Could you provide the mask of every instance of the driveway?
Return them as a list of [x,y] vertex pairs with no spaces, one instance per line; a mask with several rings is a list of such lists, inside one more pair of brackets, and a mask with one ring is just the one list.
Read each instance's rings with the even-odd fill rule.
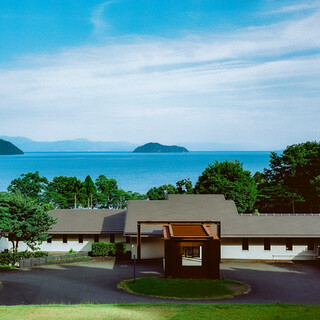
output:
[[[0,305],[63,303],[69,304],[86,303],[127,303],[144,302],[157,303],[171,300],[151,298],[127,293],[121,290],[117,289],[117,285],[121,280],[133,277],[133,266],[131,262],[98,261],[100,262],[82,262],[69,264],[53,265],[0,273],[0,280],[2,284],[0,291]],[[195,301],[193,302],[242,303],[271,303],[278,302],[312,304],[320,304],[320,269],[317,264],[305,263],[260,263],[226,262],[221,264],[222,277],[244,281],[252,287],[251,293],[231,299],[203,301]],[[137,265],[137,277],[145,276],[160,275],[162,271],[161,263],[154,261]],[[187,301],[175,300],[177,302],[185,302]]]

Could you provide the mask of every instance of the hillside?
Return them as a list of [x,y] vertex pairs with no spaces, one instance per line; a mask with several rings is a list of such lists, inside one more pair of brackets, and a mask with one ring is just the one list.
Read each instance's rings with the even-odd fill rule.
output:
[[137,153],[182,153],[189,152],[186,148],[179,146],[174,145],[172,146],[168,146],[157,143],[148,143],[138,147],[132,152]]
[[81,139],[67,140],[47,142],[42,142],[36,141],[23,137],[14,137],[0,136],[0,138],[4,139],[11,142],[26,152],[84,152],[91,151],[95,152],[114,151],[127,151],[132,150],[138,145],[132,143],[123,141],[115,142],[91,141],[87,139]]
[[25,153],[10,142],[0,139],[0,155],[15,155],[22,154]]

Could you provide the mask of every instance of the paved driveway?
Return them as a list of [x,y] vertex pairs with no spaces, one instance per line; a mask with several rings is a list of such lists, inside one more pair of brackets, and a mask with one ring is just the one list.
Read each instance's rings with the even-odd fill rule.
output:
[[[5,305],[18,304],[77,303],[115,303],[154,302],[169,301],[164,299],[151,298],[130,294],[117,289],[117,283],[124,279],[133,277],[133,267],[131,262],[123,262],[101,261],[99,262],[86,262],[58,265],[45,266],[28,269],[0,273],[0,279],[3,285],[0,291],[0,304]],[[222,276],[228,278],[240,280],[251,285],[252,291],[246,295],[231,299],[213,300],[206,302],[233,303],[268,303],[279,302],[313,304],[320,304],[320,269],[316,264],[296,263],[259,263],[225,262],[221,264]],[[149,262],[137,266],[137,276],[148,276],[161,274],[161,262]]]

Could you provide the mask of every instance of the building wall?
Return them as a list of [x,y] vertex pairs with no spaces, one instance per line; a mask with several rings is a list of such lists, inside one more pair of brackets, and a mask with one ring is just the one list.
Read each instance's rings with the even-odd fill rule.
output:
[[[159,238],[143,237],[141,239],[142,244],[141,247],[141,258],[144,259],[152,259],[163,258],[164,256],[164,240]],[[132,259],[134,255],[135,255],[137,259],[137,253],[136,238],[131,238],[131,251]]]
[[[286,239],[270,239],[270,250],[264,250],[264,240],[261,238],[248,239],[248,250],[242,250],[242,239],[223,238],[221,244],[221,259],[239,259],[262,260],[313,260],[318,258],[318,250],[319,240],[315,239],[314,242],[314,250],[308,250],[308,239],[292,239],[292,250],[286,250]],[[142,259],[164,258],[164,240],[157,238],[142,238],[141,255]],[[132,259],[134,254],[137,256],[136,242],[136,238],[132,238],[131,243]]]
[[[83,235],[83,243],[79,243],[78,239],[78,235],[67,235],[67,243],[63,243],[63,235],[53,235],[51,243],[44,242],[39,246],[40,250],[45,251],[52,253],[63,253],[67,252],[71,249],[77,252],[80,251],[91,251],[91,246],[94,241],[94,235]],[[5,249],[12,249],[12,244],[5,239],[3,237],[0,241],[0,251],[3,251]],[[99,235],[99,242],[110,242],[110,235]],[[19,242],[19,251],[30,250],[30,249],[24,242]],[[119,235],[115,235],[115,242],[125,242],[126,238],[121,234]]]
[[250,259],[273,260],[311,260],[316,259],[318,255],[318,251],[317,247],[319,242],[314,240],[314,250],[308,250],[308,239],[292,239],[292,250],[286,250],[286,239],[270,239],[270,250],[264,250],[264,240],[260,238],[248,239],[248,250],[242,250],[242,239],[223,238],[221,245],[221,259]]
[[[320,243],[319,239],[314,239],[314,250],[308,250],[308,239],[292,239],[292,250],[286,250],[286,239],[270,239],[270,250],[264,250],[264,243],[262,238],[248,239],[248,250],[242,250],[242,239],[238,238],[223,238],[221,244],[221,259],[243,259],[266,260],[313,260],[318,258],[318,247]],[[55,235],[52,239],[52,243],[45,242],[40,246],[40,250],[47,251],[51,253],[62,253],[67,252],[71,249],[77,251],[91,251],[91,245],[94,241],[94,235],[84,235],[82,244],[78,242],[78,235],[68,235],[68,242],[64,244],[62,235]],[[164,258],[164,241],[159,238],[142,237],[141,255],[142,259]],[[137,258],[136,238],[131,238],[127,246],[127,250],[132,252],[132,259],[134,254]],[[0,252],[6,249],[11,249],[11,243],[4,238],[0,238]],[[108,235],[99,235],[99,242],[110,242],[110,236]],[[19,251],[30,250],[24,242],[19,242]],[[121,235],[115,235],[115,242],[125,242],[126,238]]]

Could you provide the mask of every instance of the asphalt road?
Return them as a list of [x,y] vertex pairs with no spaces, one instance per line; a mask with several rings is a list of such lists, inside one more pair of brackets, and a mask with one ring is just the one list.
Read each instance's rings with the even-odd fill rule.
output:
[[[156,303],[170,300],[146,297],[127,293],[121,290],[117,289],[117,285],[121,280],[133,277],[133,266],[131,262],[99,261],[101,262],[83,262],[68,264],[44,266],[14,271],[0,272],[0,279],[2,285],[0,292],[0,305],[64,303],[68,304],[87,303],[123,303],[146,302]],[[317,264],[301,263],[256,263],[234,262],[223,262],[221,266],[221,273],[223,277],[242,281],[250,285],[252,290],[248,294],[230,299],[199,301],[193,302],[236,303],[269,303],[280,302],[287,303],[320,304],[320,268]],[[161,262],[149,262],[137,265],[137,277],[144,276],[160,275],[162,273]],[[187,302],[179,299],[174,302]]]

